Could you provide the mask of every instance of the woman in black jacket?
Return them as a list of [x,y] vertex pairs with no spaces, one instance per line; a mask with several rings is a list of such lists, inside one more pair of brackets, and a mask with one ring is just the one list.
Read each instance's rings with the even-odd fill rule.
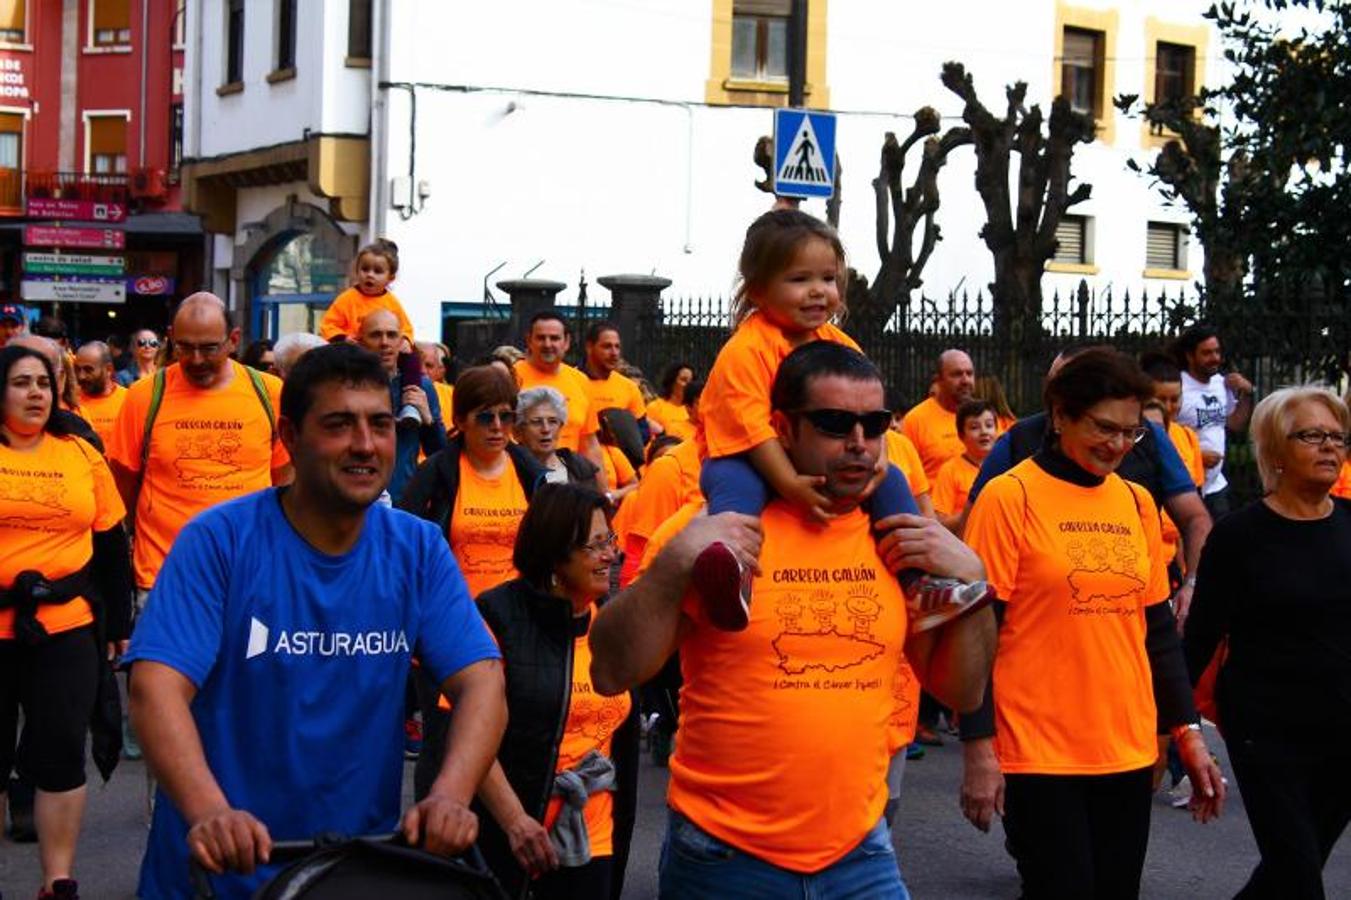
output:
[[1347,765],[1347,745],[1351,738],[1351,502],[1328,495],[1346,459],[1351,416],[1343,402],[1325,388],[1301,387],[1278,390],[1261,401],[1253,412],[1251,431],[1265,497],[1218,520],[1203,549],[1183,645],[1194,684],[1217,656],[1220,660],[1212,698],[1261,859],[1238,898],[1324,898],[1323,865],[1351,818],[1351,772]]
[[605,594],[618,547],[605,515],[606,500],[593,490],[570,484],[547,484],[537,490],[516,537],[514,563],[522,576],[478,597],[480,610],[499,644],[505,668],[509,723],[496,762],[480,789],[480,845],[491,867],[512,897],[616,900],[620,896],[635,814],[638,737],[636,706],[631,696],[601,697],[591,686],[588,635],[596,604]]

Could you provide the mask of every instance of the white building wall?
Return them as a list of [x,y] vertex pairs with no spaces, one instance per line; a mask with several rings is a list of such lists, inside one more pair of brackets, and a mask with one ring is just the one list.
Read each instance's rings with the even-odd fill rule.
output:
[[[750,159],[754,141],[773,127],[770,109],[704,105],[712,42],[712,0],[502,0],[489,4],[444,3],[439,0],[376,0],[390,15],[387,50],[375,61],[377,78],[417,87],[416,176],[431,192],[415,216],[386,206],[391,179],[408,174],[410,93],[399,86],[376,92],[387,104],[386,125],[373,135],[372,211],[362,239],[381,234],[400,244],[402,263],[396,289],[421,332],[438,332],[441,301],[480,299],[484,274],[506,262],[492,280],[519,276],[543,259],[535,274],[569,283],[561,299],[571,301],[579,274],[585,268],[594,300],[605,297],[594,278],[620,272],[654,273],[674,279],[668,295],[730,295],[744,228],[771,200],[751,185],[761,175]],[[950,0],[939,6],[834,0],[828,6],[827,80],[832,108],[839,113],[839,147],[844,169],[843,236],[853,264],[870,278],[877,270],[871,182],[885,131],[908,135],[915,108],[936,106],[947,125],[960,124],[960,101],[937,80],[945,59],[965,61],[987,106],[1003,109],[1005,83],[1027,80],[1029,101],[1049,112],[1054,66],[1056,4]],[[215,98],[220,46],[203,53],[204,156],[297,139],[305,126],[333,133],[363,133],[371,113],[370,71],[346,68],[346,0],[306,0],[298,74],[289,93],[267,84],[273,25],[250,4],[246,91],[238,97]],[[1139,124],[1112,111],[1116,140],[1077,148],[1075,174],[1093,185],[1093,198],[1074,210],[1094,218],[1097,273],[1089,283],[1138,293],[1143,280],[1146,221],[1186,221],[1183,211],[1165,209],[1145,178],[1125,169],[1126,158],[1148,159]],[[940,178],[943,239],[926,270],[924,294],[941,299],[954,289],[983,290],[993,277],[989,252],[977,236],[985,214],[974,188],[972,150],[955,151]],[[1205,0],[1136,0],[1128,4],[1081,0],[1076,6],[1118,10],[1114,79],[1107,94],[1142,93],[1154,63],[1144,35],[1147,16],[1185,25],[1201,24]],[[1070,290],[1084,276],[1046,274],[1046,292]],[[206,2],[206,29],[223,35],[219,4]],[[1219,42],[1212,32],[1206,81],[1217,78]],[[1201,255],[1193,244],[1188,266],[1199,278]],[[814,200],[805,208],[824,216],[824,203]],[[1181,282],[1150,284],[1176,292]]]

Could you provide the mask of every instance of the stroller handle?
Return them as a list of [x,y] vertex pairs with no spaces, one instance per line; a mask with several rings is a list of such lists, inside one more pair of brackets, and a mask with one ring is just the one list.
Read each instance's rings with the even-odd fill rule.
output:
[[[385,844],[397,846],[409,846],[402,831],[389,832],[354,836],[337,833],[321,833],[310,839],[304,839],[274,842],[267,865],[277,865],[295,862],[322,848],[356,841],[374,844]],[[194,900],[214,900],[215,894],[208,872],[196,859],[189,856],[190,877]],[[476,843],[470,845],[460,856],[467,864],[479,871],[489,871]]]

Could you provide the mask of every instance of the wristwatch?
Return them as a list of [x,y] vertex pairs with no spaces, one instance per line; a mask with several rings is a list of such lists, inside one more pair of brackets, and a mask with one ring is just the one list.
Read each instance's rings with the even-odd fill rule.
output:
[[1199,723],[1193,722],[1175,726],[1170,729],[1170,736],[1175,743],[1180,743],[1181,739],[1189,732],[1194,733],[1200,738],[1202,729]]

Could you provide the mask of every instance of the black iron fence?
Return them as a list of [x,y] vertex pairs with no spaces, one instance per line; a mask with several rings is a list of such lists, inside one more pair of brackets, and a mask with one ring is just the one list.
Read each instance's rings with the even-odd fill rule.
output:
[[[1015,412],[1022,415],[1041,409],[1041,385],[1047,366],[1060,351],[1071,345],[1106,343],[1133,354],[1162,349],[1188,324],[1205,320],[1219,328],[1229,365],[1249,377],[1260,396],[1284,385],[1317,382],[1345,391],[1351,346],[1351,308],[1322,302],[1311,294],[1268,303],[1254,301],[1239,309],[1208,308],[1189,287],[1156,291],[1090,287],[1082,281],[1073,292],[1051,292],[1038,319],[999,329],[993,304],[985,292],[959,293],[940,300],[916,296],[908,308],[860,344],[883,372],[889,386],[908,406],[925,397],[940,353],[949,348],[964,349],[973,359],[978,374],[997,375]],[[651,384],[657,384],[666,366],[677,361],[690,365],[701,377],[710,369],[731,328],[727,297],[668,297],[642,339],[626,346],[626,356],[643,370]],[[1249,446],[1244,435],[1232,435],[1226,471],[1241,499],[1261,494]],[[578,326],[609,315],[608,306],[591,302],[575,311]]]

